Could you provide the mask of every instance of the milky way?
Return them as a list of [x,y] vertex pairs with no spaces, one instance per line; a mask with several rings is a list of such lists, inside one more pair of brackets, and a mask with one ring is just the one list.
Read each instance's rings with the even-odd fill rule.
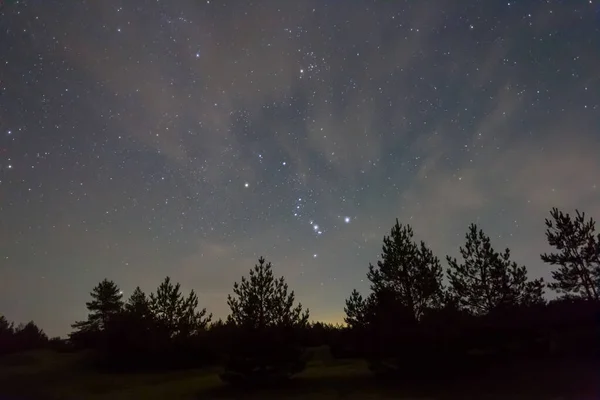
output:
[[104,277],[115,280],[127,296],[138,284],[148,293],[167,275],[198,292],[201,303],[220,318],[227,314],[226,295],[262,254],[286,280],[314,319],[335,322],[342,320],[344,301],[354,287],[365,292],[367,264],[378,260],[382,239],[397,219],[414,227],[416,238],[425,240],[440,258],[457,254],[469,223],[476,222],[490,235],[497,250],[510,246],[515,260],[528,266],[531,276],[550,276],[538,255],[546,250],[543,221],[553,205],[571,213],[577,208],[600,219],[600,22],[598,1],[291,1],[31,1],[5,2],[0,11],[0,311],[13,321],[34,320],[51,335],[68,333],[70,323],[85,316],[85,302],[92,287]]

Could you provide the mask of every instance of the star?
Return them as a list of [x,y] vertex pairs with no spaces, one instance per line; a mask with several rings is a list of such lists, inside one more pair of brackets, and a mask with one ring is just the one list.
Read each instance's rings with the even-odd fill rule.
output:
[[[396,220],[413,228],[415,236],[432,246],[440,259],[457,252],[468,225],[474,221],[493,238],[500,237],[494,247],[509,246],[532,276],[551,278],[551,268],[539,263],[539,253],[545,252],[543,217],[553,205],[573,214],[576,208],[598,219],[599,163],[600,85],[594,56],[599,46],[597,1],[479,2],[479,7],[456,7],[447,2],[407,12],[404,1],[369,1],[358,7],[338,7],[330,13],[331,3],[307,0],[300,13],[296,2],[203,2],[144,1],[143,18],[138,18],[137,2],[89,1],[69,12],[37,2],[14,2],[2,8],[2,48],[13,49],[0,57],[0,201],[3,253],[16,283],[45,275],[44,285],[9,285],[3,294],[6,311],[18,321],[38,320],[45,332],[66,337],[83,311],[95,278],[106,274],[128,293],[139,284],[148,295],[166,274],[198,291],[238,281],[260,252],[298,293],[308,293],[322,281],[332,286],[331,295],[297,298],[315,310],[315,320],[327,314],[343,321],[343,303],[355,285],[368,295],[367,269]],[[206,295],[198,305],[227,318],[222,298]],[[314,257],[313,266],[332,257],[338,259],[300,277],[296,264]],[[21,296],[36,304],[47,299],[43,307],[16,307]],[[23,39],[35,40],[35,53],[25,51]],[[63,284],[61,276],[75,276],[72,286]],[[346,279],[330,280],[343,271],[352,271]],[[64,318],[51,318],[52,312],[64,311]],[[90,261],[81,269],[80,252]],[[211,267],[226,263],[216,276]],[[560,11],[566,22],[551,17]],[[506,223],[515,227],[512,239]],[[64,290],[52,296],[54,286]]]

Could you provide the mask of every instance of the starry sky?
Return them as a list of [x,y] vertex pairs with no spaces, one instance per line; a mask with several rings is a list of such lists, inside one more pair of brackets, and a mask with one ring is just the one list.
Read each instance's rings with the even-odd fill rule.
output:
[[599,0],[497,1],[360,1],[356,0],[256,1],[185,0],[83,1],[3,0],[0,11],[0,312],[18,322],[33,319],[50,335],[65,335],[73,321],[86,317],[85,303],[92,287],[105,277],[115,280],[127,296],[138,284],[148,293],[167,275],[198,292],[201,304],[218,317],[227,316],[226,295],[262,254],[287,281],[315,320],[340,322],[345,299],[354,287],[365,292],[367,264],[376,262],[384,236],[397,219],[413,226],[417,240],[424,239],[444,263],[446,254],[456,256],[470,222],[477,222],[499,250],[510,246],[515,260],[528,266],[531,276],[550,276],[538,255],[546,250],[543,223],[553,205],[572,213],[577,208],[600,218],[600,4]]

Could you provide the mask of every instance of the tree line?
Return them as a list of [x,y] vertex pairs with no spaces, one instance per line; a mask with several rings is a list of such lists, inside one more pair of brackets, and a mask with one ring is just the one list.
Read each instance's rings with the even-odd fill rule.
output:
[[[446,257],[446,270],[424,241],[414,241],[412,227],[396,222],[389,235],[384,236],[381,256],[375,265],[369,264],[367,277],[371,284],[369,294],[365,296],[353,289],[345,305],[345,326],[309,322],[309,311],[297,302],[284,277],[276,278],[271,264],[261,257],[248,274],[235,283],[227,301],[231,312],[225,320],[214,320],[205,308],[200,308],[196,292],[183,293],[180,285],[168,277],[148,296],[138,286],[126,300],[117,284],[107,278],[92,289],[87,319],[75,322],[66,345],[70,350],[93,349],[98,367],[127,370],[201,367],[210,364],[224,364],[223,380],[234,383],[267,381],[287,378],[302,370],[306,363],[305,347],[327,345],[335,357],[361,357],[367,359],[372,370],[379,375],[424,375],[475,372],[482,366],[527,358],[597,357],[600,353],[600,235],[595,234],[595,222],[578,211],[572,216],[554,208],[545,222],[547,242],[555,251],[541,256],[541,260],[552,267],[552,281],[547,284],[541,279],[529,279],[526,267],[512,260],[509,249],[499,252],[493,248],[490,238],[475,223],[469,226],[459,258]],[[0,320],[0,349],[5,352],[47,346],[50,341],[33,322],[15,329],[3,316]],[[543,295],[546,289],[557,292],[558,298],[548,303]]]

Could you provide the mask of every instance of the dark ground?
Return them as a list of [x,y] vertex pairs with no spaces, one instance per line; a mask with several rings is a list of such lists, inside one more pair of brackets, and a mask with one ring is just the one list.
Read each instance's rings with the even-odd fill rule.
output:
[[373,377],[363,360],[332,360],[327,348],[311,349],[312,357],[308,368],[285,385],[268,389],[233,389],[221,383],[217,368],[157,374],[109,374],[96,372],[85,366],[85,354],[79,354],[42,351],[13,355],[0,359],[0,400],[9,399],[131,399],[317,399],[437,399],[441,400],[476,399],[501,399],[600,400],[600,370],[585,363],[566,362],[562,365],[528,362],[516,367],[504,367],[475,380],[450,381],[443,384],[434,384],[430,382],[383,382]]

